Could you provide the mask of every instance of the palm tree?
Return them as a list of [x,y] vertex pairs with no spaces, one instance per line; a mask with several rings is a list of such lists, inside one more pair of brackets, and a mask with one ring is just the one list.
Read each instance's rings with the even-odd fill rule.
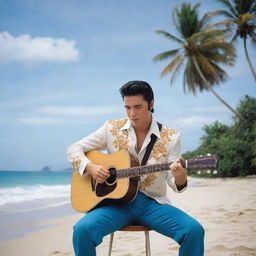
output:
[[251,71],[256,82],[256,73],[249,57],[247,46],[247,37],[251,38],[253,43],[256,43],[256,0],[216,0],[221,3],[225,8],[224,10],[217,10],[211,14],[218,15],[222,15],[227,19],[224,21],[217,24],[225,24],[229,30],[234,30],[234,34],[231,40],[232,44],[239,36],[243,40],[244,48],[247,61]]
[[193,7],[189,4],[183,3],[181,9],[175,8],[173,17],[175,26],[181,38],[162,30],[157,30],[156,32],[179,44],[178,48],[168,51],[159,54],[152,59],[155,61],[160,61],[172,58],[171,60],[161,73],[162,76],[172,73],[170,82],[173,83],[174,79],[178,72],[185,63],[185,68],[183,76],[183,87],[184,91],[188,90],[195,94],[197,90],[201,91],[206,90],[210,91],[227,107],[238,117],[242,118],[236,110],[234,109],[217,94],[213,88],[214,85],[219,84],[227,79],[227,73],[218,65],[221,64],[233,65],[235,57],[235,50],[233,46],[225,41],[224,31],[212,29],[208,26],[208,22],[211,18],[209,14],[204,15],[201,20],[198,17],[198,9],[200,5],[199,3]]

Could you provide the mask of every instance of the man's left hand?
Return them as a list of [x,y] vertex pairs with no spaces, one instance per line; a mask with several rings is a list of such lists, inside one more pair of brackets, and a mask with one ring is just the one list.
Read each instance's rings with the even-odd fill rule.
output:
[[181,186],[185,184],[186,184],[187,180],[187,169],[183,168],[180,162],[178,161],[179,162],[175,162],[170,165],[170,169],[174,178],[175,178],[175,181],[176,185]]

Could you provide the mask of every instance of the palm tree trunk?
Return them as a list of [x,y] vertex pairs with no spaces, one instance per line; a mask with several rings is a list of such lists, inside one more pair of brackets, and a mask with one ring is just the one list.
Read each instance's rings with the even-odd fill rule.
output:
[[200,68],[197,62],[197,61],[193,55],[192,59],[198,73],[202,79],[205,83],[207,87],[217,98],[219,100],[230,110],[241,120],[243,120],[243,117],[234,109],[218,95],[212,88],[211,84],[207,81]]
[[246,37],[244,37],[244,48],[247,61],[249,65],[251,71],[256,82],[256,73],[251,62],[248,54],[246,41]]

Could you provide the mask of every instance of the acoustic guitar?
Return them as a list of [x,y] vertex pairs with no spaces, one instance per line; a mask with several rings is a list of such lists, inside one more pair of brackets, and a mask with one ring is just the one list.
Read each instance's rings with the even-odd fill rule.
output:
[[[99,151],[94,150],[86,153],[86,157],[92,162],[103,166],[109,170],[111,176],[102,184],[96,183],[94,179],[89,175],[85,176],[81,176],[78,172],[74,171],[72,176],[71,193],[71,202],[74,209],[80,212],[87,212],[97,207],[111,203],[120,203],[132,201],[136,196],[138,189],[139,176],[155,172],[168,171],[170,163],[149,165],[133,167],[130,168],[130,157],[128,152],[122,151],[112,154],[105,154]],[[206,169],[215,169],[219,159],[215,156],[203,156],[188,160],[180,160],[181,164],[185,168],[197,169],[201,170]]]

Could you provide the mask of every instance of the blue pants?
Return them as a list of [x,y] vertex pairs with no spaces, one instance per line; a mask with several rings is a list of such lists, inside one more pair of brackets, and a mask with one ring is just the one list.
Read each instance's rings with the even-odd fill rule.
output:
[[125,204],[104,206],[96,209],[88,213],[74,225],[73,242],[74,250],[76,256],[96,256],[96,251],[95,247],[99,245],[102,241],[104,236],[135,222],[147,226],[160,233],[175,240],[180,245],[179,256],[203,256],[204,250],[204,231],[201,225],[194,219],[174,206],[163,204],[165,205],[160,204],[153,199],[140,192],[139,192],[133,201]]

